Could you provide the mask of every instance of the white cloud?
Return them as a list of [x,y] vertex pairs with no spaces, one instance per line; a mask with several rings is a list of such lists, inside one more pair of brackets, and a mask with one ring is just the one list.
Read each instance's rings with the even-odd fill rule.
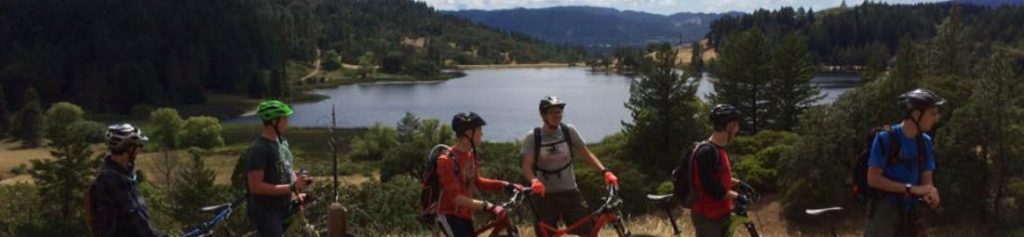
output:
[[[838,6],[842,0],[415,0],[427,3],[437,9],[448,10],[483,9],[487,10],[515,8],[519,7],[530,8],[539,8],[557,6],[577,6],[584,5],[616,8],[622,10],[635,10],[663,14],[670,14],[678,12],[717,12],[738,11],[749,12],[759,8],[776,9],[784,6],[805,7],[820,9]],[[891,3],[912,3],[946,1],[944,0],[882,0]],[[848,0],[848,5],[858,5],[863,0]]]

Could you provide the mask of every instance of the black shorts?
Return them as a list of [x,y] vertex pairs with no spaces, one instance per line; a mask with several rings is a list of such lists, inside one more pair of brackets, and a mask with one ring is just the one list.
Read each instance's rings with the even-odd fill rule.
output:
[[450,237],[463,237],[476,236],[475,234],[473,222],[471,219],[467,219],[454,216],[450,215],[438,215],[435,222],[437,227],[445,236]]

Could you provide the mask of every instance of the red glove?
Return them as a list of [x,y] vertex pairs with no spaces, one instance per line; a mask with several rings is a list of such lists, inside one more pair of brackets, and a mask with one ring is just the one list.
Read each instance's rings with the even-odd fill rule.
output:
[[545,195],[545,188],[543,184],[540,180],[535,178],[536,179],[533,179],[531,184],[532,192],[532,193],[542,197]]
[[618,188],[618,179],[611,171],[607,170],[604,171],[605,181],[606,185],[611,186],[615,186],[613,187]]

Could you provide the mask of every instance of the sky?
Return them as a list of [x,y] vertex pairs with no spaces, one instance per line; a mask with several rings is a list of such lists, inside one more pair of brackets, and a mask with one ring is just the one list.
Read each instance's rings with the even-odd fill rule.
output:
[[[817,9],[824,9],[839,6],[842,0],[415,0],[424,2],[438,10],[456,10],[479,9],[488,10],[518,8],[540,8],[556,6],[594,6],[615,8],[621,10],[632,10],[667,15],[682,12],[695,12],[716,13],[732,11],[751,12],[759,8],[776,9],[784,6],[803,7]],[[885,2],[895,4],[903,4],[929,2],[937,2],[941,0],[873,0],[873,2]],[[848,0],[847,5],[859,5],[863,0]]]

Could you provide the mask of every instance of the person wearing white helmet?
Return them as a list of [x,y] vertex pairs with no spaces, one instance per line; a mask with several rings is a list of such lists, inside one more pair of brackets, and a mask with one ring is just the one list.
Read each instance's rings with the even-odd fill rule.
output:
[[106,133],[106,143],[109,152],[104,159],[98,175],[90,187],[87,196],[86,217],[90,231],[94,237],[127,236],[137,237],[164,236],[154,226],[150,220],[150,215],[140,190],[139,181],[136,174],[135,161],[138,154],[149,139],[144,135],[140,129],[126,123],[108,126]]

